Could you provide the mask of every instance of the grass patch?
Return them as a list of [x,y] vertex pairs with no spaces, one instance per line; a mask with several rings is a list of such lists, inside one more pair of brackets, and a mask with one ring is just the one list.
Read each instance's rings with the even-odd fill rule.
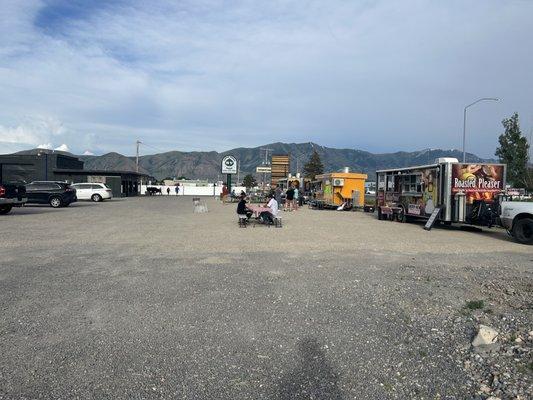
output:
[[522,364],[517,367],[518,372],[522,373],[524,374],[529,373],[533,374],[533,361],[526,364]]
[[474,310],[483,309],[484,307],[484,301],[482,300],[471,300],[466,303],[465,308],[469,310]]

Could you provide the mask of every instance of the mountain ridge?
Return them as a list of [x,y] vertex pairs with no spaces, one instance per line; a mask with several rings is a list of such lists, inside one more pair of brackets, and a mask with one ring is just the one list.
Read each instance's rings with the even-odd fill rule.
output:
[[[428,164],[440,157],[449,157],[462,158],[462,151],[455,149],[425,149],[413,151],[400,151],[392,153],[373,153],[358,149],[326,147],[312,142],[300,143],[290,143],[277,142],[255,147],[241,147],[221,152],[213,151],[203,152],[199,151],[187,152],[176,150],[166,152],[139,156],[139,171],[159,179],[184,176],[191,179],[218,179],[222,177],[220,173],[220,162],[223,156],[230,154],[234,155],[239,161],[241,174],[241,178],[248,173],[255,173],[255,168],[264,162],[264,148],[271,149],[270,154],[284,154],[289,153],[291,157],[290,171],[294,173],[298,168],[300,172],[314,150],[320,155],[325,171],[337,171],[347,166],[353,171],[367,173],[370,177],[378,169],[383,169]],[[76,156],[85,163],[85,169],[136,171],[136,162],[134,156],[125,156],[117,152],[111,152],[99,156],[87,155]],[[471,153],[467,153],[467,162],[497,162],[493,159],[483,159]],[[17,153],[19,154],[35,152],[35,149]]]

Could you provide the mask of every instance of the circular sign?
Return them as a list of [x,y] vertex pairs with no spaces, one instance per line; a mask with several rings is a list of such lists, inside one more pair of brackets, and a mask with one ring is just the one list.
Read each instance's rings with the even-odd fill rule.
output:
[[229,156],[225,156],[222,160],[221,173],[224,174],[237,174],[237,160],[234,156],[228,155]]

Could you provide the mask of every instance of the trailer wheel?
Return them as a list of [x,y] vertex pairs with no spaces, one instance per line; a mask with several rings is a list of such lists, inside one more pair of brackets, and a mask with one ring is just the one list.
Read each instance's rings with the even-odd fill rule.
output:
[[405,208],[402,205],[401,210],[397,215],[397,218],[398,222],[404,223],[408,221],[408,218],[406,214]]
[[526,244],[533,244],[533,219],[529,218],[522,218],[515,222],[513,228],[512,232],[514,237],[519,243]]
[[0,215],[8,214],[11,210],[12,209],[12,205],[10,204],[7,204],[0,206]]

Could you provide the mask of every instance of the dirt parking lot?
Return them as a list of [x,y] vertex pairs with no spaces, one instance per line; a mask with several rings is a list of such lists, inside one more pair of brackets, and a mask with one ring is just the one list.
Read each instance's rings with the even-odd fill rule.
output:
[[[67,208],[28,207],[0,217],[0,399],[131,399],[484,399],[492,395],[502,398],[525,399],[532,395],[533,289],[533,248],[514,243],[503,230],[493,229],[480,233],[438,228],[426,233],[420,224],[404,224],[377,220],[372,214],[304,209],[283,215],[283,229],[260,227],[239,229],[234,205],[223,205],[211,198],[206,199],[209,213],[194,214],[190,197],[159,197],[119,199],[102,203],[79,202]],[[499,330],[498,345],[481,352],[471,348],[471,341],[481,323]]]

